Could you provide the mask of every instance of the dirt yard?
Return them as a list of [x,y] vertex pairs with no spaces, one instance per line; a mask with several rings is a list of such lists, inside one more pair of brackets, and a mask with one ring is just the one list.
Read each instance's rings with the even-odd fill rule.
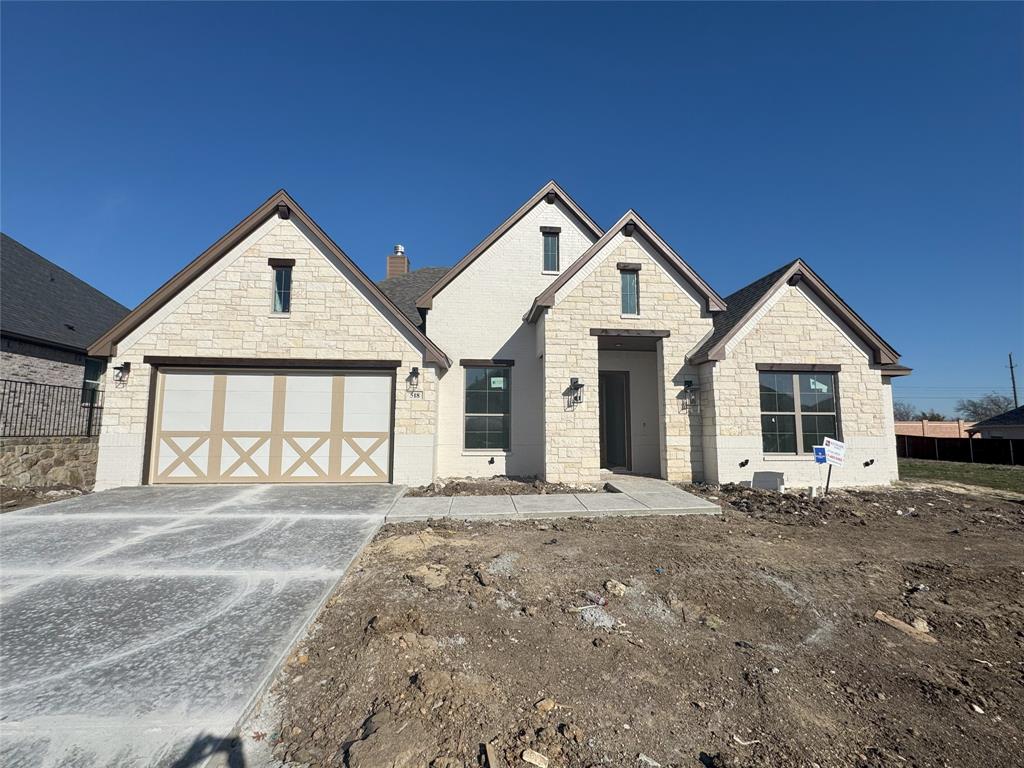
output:
[[[1024,505],[1018,500],[930,486],[836,493],[817,501],[732,487],[695,489],[724,503],[723,517],[602,518],[539,522],[412,524],[385,527],[328,603],[311,635],[300,644],[274,684],[272,727],[250,734],[281,762],[355,768],[455,768],[492,765],[521,768],[533,749],[554,767],[685,766],[785,767],[1004,766],[1024,764]],[[872,618],[878,609],[927,630],[933,645]]]
[[12,488],[5,486],[0,486],[0,513],[36,506],[71,497],[82,495],[83,491],[77,489],[64,487],[54,488]]
[[552,483],[533,478],[517,478],[498,475],[488,479],[470,478],[450,478],[436,481],[430,485],[410,488],[405,495],[412,497],[524,495],[593,493],[601,489],[597,486],[577,486],[561,483]]

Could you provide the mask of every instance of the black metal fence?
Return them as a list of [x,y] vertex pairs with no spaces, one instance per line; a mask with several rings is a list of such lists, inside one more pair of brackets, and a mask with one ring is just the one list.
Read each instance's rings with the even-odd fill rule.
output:
[[1000,439],[927,437],[911,435],[897,435],[897,453],[899,457],[906,458],[991,464],[1016,465],[1024,465],[1024,439]]
[[70,436],[95,436],[99,434],[102,412],[102,390],[51,385],[31,382],[0,380],[0,437]]

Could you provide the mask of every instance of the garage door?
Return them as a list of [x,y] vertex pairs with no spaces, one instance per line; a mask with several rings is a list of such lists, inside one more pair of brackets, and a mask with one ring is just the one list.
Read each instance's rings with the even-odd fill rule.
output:
[[390,477],[390,442],[392,407],[392,376],[378,372],[359,373],[236,371],[159,369],[157,381],[150,477],[153,483],[217,483],[388,482]]

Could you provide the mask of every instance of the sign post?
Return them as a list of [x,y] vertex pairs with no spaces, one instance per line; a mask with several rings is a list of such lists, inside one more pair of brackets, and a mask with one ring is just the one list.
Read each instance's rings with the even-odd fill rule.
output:
[[[825,494],[827,495],[829,489],[832,470],[833,466],[843,466],[845,459],[845,453],[846,447],[845,443],[826,437],[823,442],[823,446],[820,447],[821,451],[824,455],[824,462],[829,465],[828,475],[826,481]],[[819,446],[814,447],[815,455],[815,460],[819,461],[818,457]]]

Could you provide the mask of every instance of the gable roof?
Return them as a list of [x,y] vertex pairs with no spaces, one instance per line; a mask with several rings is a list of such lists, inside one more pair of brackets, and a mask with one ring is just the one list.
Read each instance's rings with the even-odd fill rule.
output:
[[424,267],[407,273],[393,276],[378,282],[378,287],[403,313],[411,321],[418,327],[423,328],[423,319],[416,305],[417,299],[428,289],[448,272],[450,268],[446,267]]
[[616,224],[605,233],[567,269],[540,294],[535,299],[524,319],[531,323],[536,322],[546,308],[552,307],[558,291],[563,287],[620,232],[630,236],[637,232],[643,235],[655,249],[686,281],[690,283],[705,300],[708,311],[719,312],[726,309],[726,302],[687,264],[665,242],[632,208],[624,214]]
[[600,237],[604,232],[557,183],[552,179],[532,196],[525,203],[458,262],[440,279],[420,296],[416,303],[417,308],[430,309],[434,297],[439,293],[485,251],[540,202],[543,198],[552,203],[557,199],[563,203],[595,237]]
[[5,234],[0,234],[0,331],[4,335],[83,353],[94,340],[128,313],[127,308],[77,277]]
[[875,363],[889,366],[890,375],[904,375],[911,370],[899,365],[899,353],[886,342],[858,315],[801,259],[796,259],[733,293],[726,298],[729,309],[714,318],[714,331],[691,358],[692,364],[725,359],[727,344],[776,291],[785,284],[795,285],[802,282],[809,288],[873,350]]
[[379,300],[395,326],[407,329],[424,348],[424,362],[437,364],[444,368],[450,367],[451,361],[366,275],[303,210],[283,188],[276,193],[152,294],[90,347],[89,354],[105,357],[115,355],[117,344],[271,217],[275,215],[285,219],[294,216],[321,241],[328,251],[343,264],[370,295]]
[[976,423],[966,430],[972,433],[985,429],[999,427],[1020,426],[1024,426],[1024,405]]

